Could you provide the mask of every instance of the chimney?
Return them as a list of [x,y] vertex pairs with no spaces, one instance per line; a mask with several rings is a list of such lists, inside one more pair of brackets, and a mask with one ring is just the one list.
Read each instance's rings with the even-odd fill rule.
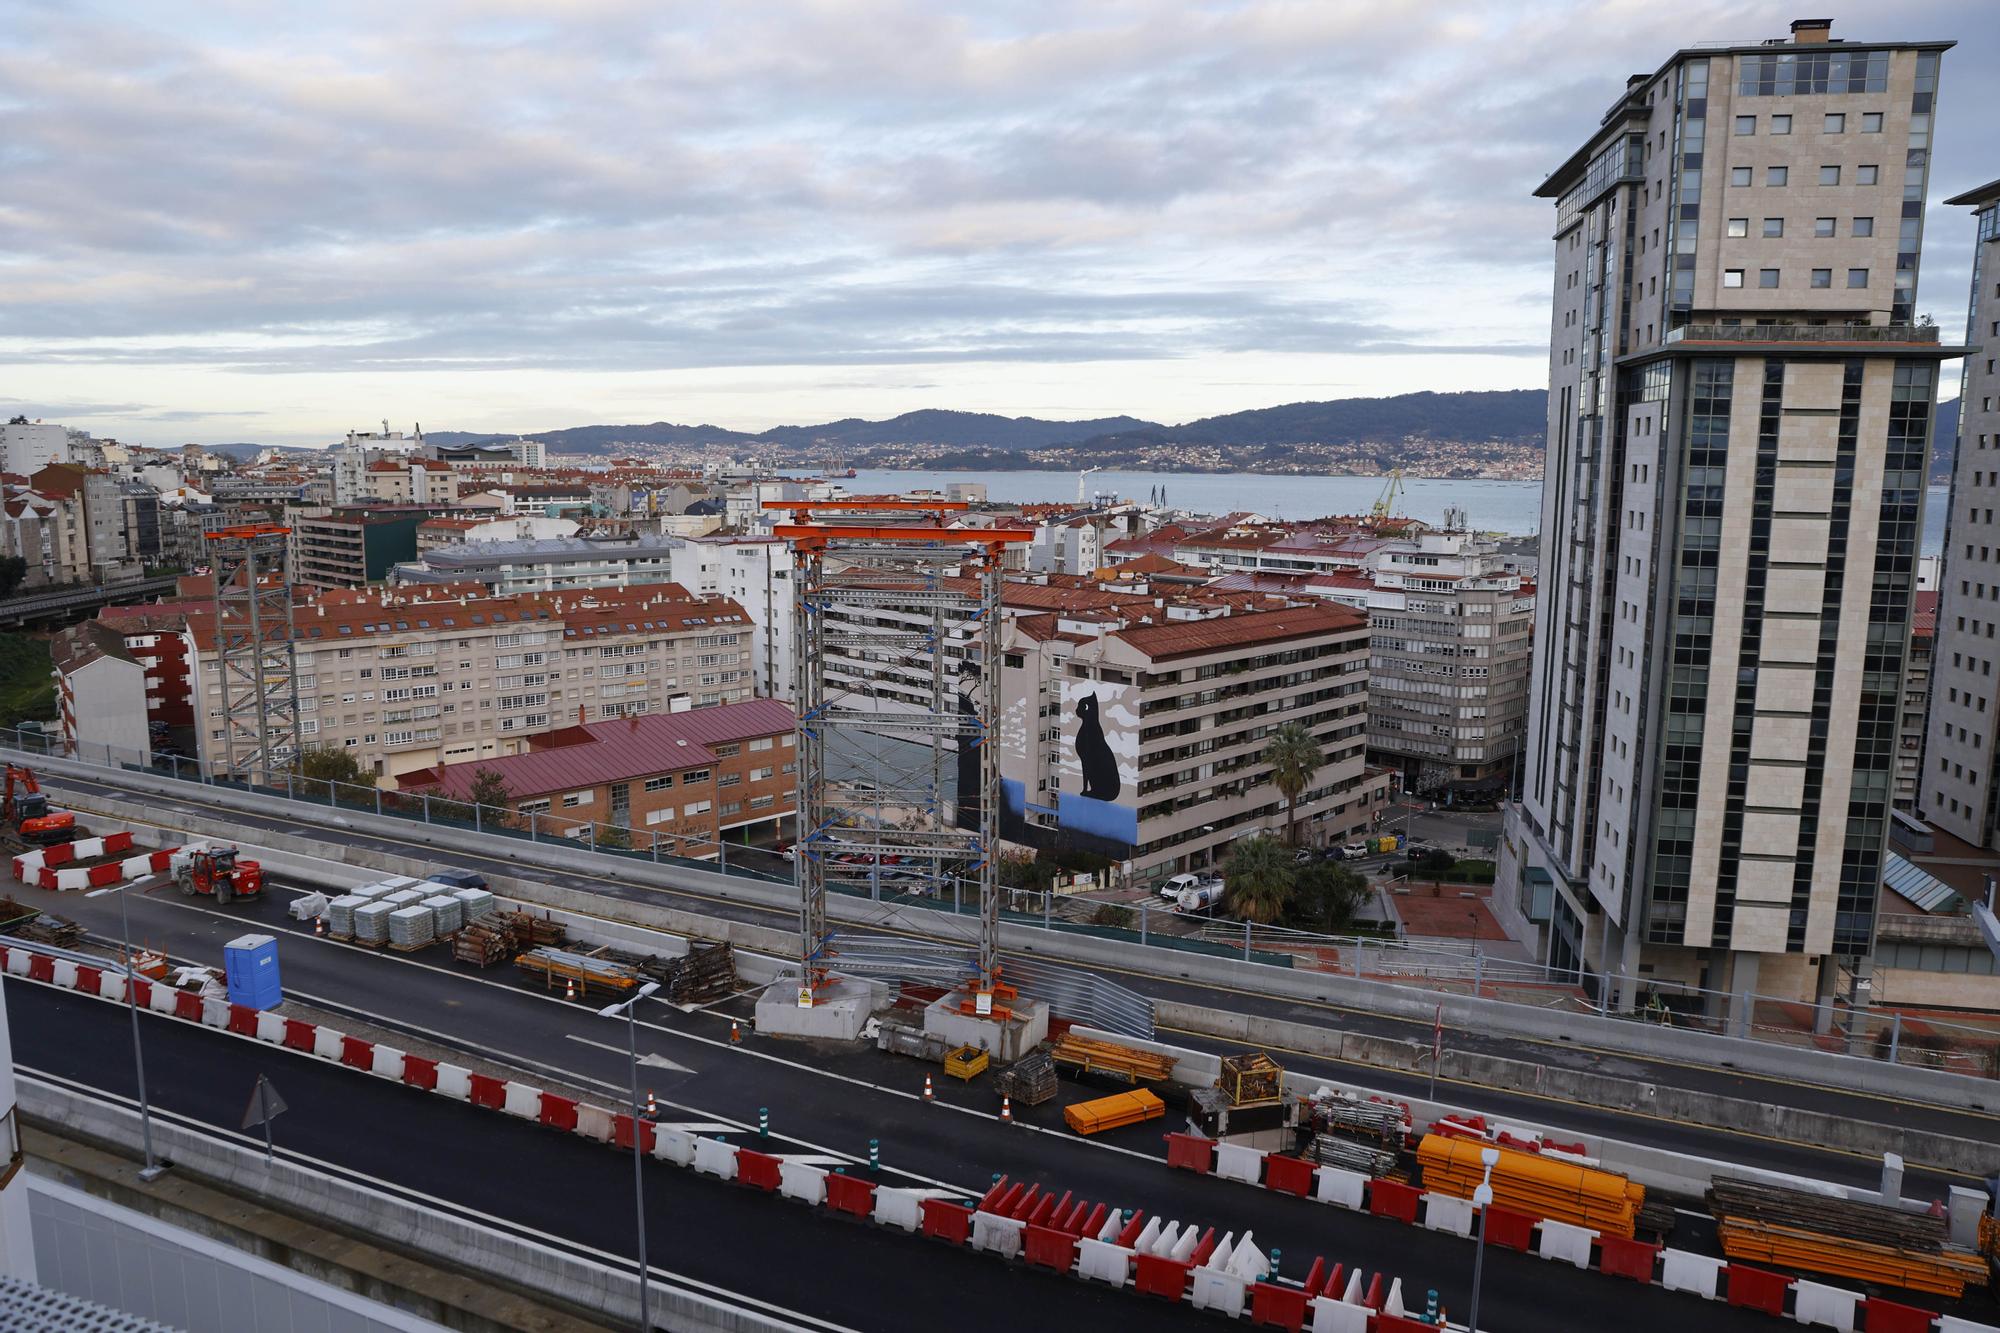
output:
[[1833,20],[1829,19],[1799,19],[1791,22],[1790,29],[1795,44],[1823,44],[1830,41],[1830,32]]

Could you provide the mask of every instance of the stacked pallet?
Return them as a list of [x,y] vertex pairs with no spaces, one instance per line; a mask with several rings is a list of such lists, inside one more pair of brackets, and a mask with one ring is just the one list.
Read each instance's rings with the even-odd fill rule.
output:
[[[1507,1209],[1539,1218],[1568,1223],[1628,1239],[1633,1237],[1646,1191],[1625,1177],[1556,1158],[1501,1147],[1492,1174],[1494,1202]],[[1475,1139],[1427,1133],[1417,1148],[1426,1190],[1470,1199],[1483,1178],[1482,1150],[1493,1146]]]
[[388,913],[388,943],[390,948],[402,952],[410,952],[431,945],[436,939],[434,918],[430,909],[417,902],[395,908]]
[[688,954],[672,958],[650,957],[634,960],[633,966],[661,984],[665,999],[677,1004],[701,1005],[726,998],[738,992],[739,985],[730,942],[692,944]]
[[352,939],[355,932],[355,912],[370,900],[357,895],[349,894],[330,899],[327,909],[328,932],[336,939]]
[[419,905],[430,911],[433,917],[433,928],[436,935],[441,938],[449,937],[462,929],[465,921],[463,903],[456,898],[446,894],[440,894],[422,899]]
[[516,965],[531,975],[543,979],[550,990],[565,982],[574,982],[586,998],[591,987],[623,993],[640,985],[641,975],[634,969],[614,960],[548,947],[535,947],[516,957]]
[[504,913],[510,927],[523,947],[555,947],[563,945],[567,940],[566,926],[550,918],[538,917],[522,910]]
[[419,903],[426,895],[421,890],[413,888],[393,890],[383,895],[380,900],[400,909]]
[[511,959],[519,951],[511,932],[501,925],[474,922],[458,932],[453,941],[453,955],[456,960],[470,963],[483,968]]
[[1375,1177],[1386,1176],[1396,1164],[1397,1155],[1392,1151],[1357,1140],[1330,1133],[1314,1134],[1305,1156],[1318,1164],[1336,1167]]
[[1958,1299],[1969,1285],[1984,1285],[1988,1279],[1987,1265],[1975,1254],[1947,1246],[1945,1220],[1888,1206],[1805,1192],[1743,1179],[1717,1176],[1707,1196],[1727,1258],[1754,1259],[1793,1270],[1826,1274]]
[[1054,1097],[1057,1090],[1057,1078],[1053,1061],[1047,1052],[1036,1050],[1002,1071],[995,1079],[996,1092],[1027,1106],[1038,1105]]
[[1080,1073],[1103,1073],[1135,1084],[1167,1081],[1171,1077],[1176,1061],[1170,1056],[1097,1038],[1085,1037],[1066,1031],[1050,1045],[1049,1054],[1056,1064],[1069,1067]]
[[1164,1103],[1150,1091],[1139,1089],[1134,1091],[1070,1105],[1064,1109],[1064,1120],[1074,1132],[1086,1136],[1111,1129],[1158,1118],[1164,1115]]
[[498,903],[494,894],[487,890],[476,888],[460,888],[451,891],[451,896],[459,900],[463,907],[463,920],[469,924],[498,911]]
[[379,946],[387,943],[389,938],[389,916],[395,909],[389,904],[379,899],[365,903],[354,910],[353,935],[355,942],[373,946]]

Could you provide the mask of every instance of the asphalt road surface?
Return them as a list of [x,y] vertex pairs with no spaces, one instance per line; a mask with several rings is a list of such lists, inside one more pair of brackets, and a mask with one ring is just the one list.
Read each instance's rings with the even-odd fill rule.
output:
[[[2000,1139],[2000,1116],[1744,1073],[1726,1068],[1634,1057],[1561,1042],[1518,1038],[1448,1027],[1445,1044],[1456,1049],[1713,1093],[1730,1097],[1978,1140]],[[1218,1010],[1341,1029],[1430,1044],[1430,1023],[1407,1021],[1341,1005],[1304,1002],[1118,968],[1093,969],[1148,996]],[[797,909],[767,906],[696,890],[667,890],[630,883],[600,868],[599,858],[578,857],[578,867],[559,874],[514,860],[518,839],[494,834],[491,856],[453,856],[448,863],[499,874],[559,879],[568,887],[768,926],[794,928]],[[1740,1157],[1746,1142],[1767,1145],[1777,1166],[1779,1143],[1603,1111],[1546,1099],[1481,1089],[1477,1102],[1627,1139],[1657,1139],[1673,1147],[1707,1141],[1709,1156]],[[241,827],[244,841],[285,836],[297,825],[273,816],[248,815],[202,804],[199,789],[190,789],[186,798],[153,799],[163,822],[179,809],[210,816],[222,813]],[[315,837],[443,865],[435,850],[388,836],[314,825]],[[1320,1068],[1384,1090],[1416,1091],[1424,1081],[1372,1068],[1290,1056],[1302,1067]],[[132,797],[108,785],[62,777],[44,779],[45,787]],[[1848,1156],[1845,1180],[1873,1179],[1878,1170]],[[1134,955],[1150,967],[1171,966],[1171,958],[1135,948]],[[1236,1049],[1228,1044],[1189,1038],[1190,1044]],[[1827,1158],[1823,1150],[1800,1144],[1811,1153]]]
[[[267,1074],[289,1103],[275,1134],[281,1150],[299,1162],[423,1193],[442,1206],[630,1260],[630,1162],[617,1151],[225,1033],[148,1015],[144,1031],[150,1092],[156,1108],[236,1137],[244,1102],[258,1075]],[[1018,1331],[1021,1327],[1213,1327],[1207,1315],[863,1224],[664,1165],[648,1164],[648,1232],[661,1281],[697,1282],[778,1308],[807,1328]],[[1281,1246],[1287,1271],[1301,1272],[1315,1254],[1399,1277],[1414,1303],[1434,1286],[1448,1310],[1464,1310],[1473,1250],[1469,1241],[1160,1167],[1082,1143],[1036,1135],[1030,1148],[993,1122],[931,1108],[885,1156],[953,1165],[969,1188],[983,1187],[990,1170],[1239,1234],[1250,1228],[1261,1247]],[[1503,1333],[1561,1327],[1770,1332],[1766,1317],[1497,1249],[1486,1255],[1482,1321]],[[130,1098],[130,1033],[116,1005],[10,979],[4,987],[18,1064],[24,1071]],[[735,1106],[773,1097],[768,1063],[724,1049],[687,1092]],[[845,1100],[855,1102],[817,1134],[869,1130],[863,1098],[824,1093],[818,1106],[786,1109],[819,1125]],[[728,1135],[738,1143],[756,1140],[753,1128]]]

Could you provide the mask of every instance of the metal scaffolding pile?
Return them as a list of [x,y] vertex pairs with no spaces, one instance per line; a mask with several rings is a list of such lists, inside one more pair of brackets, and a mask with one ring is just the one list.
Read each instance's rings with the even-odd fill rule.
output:
[[221,693],[222,731],[221,770],[239,779],[270,784],[273,775],[289,767],[298,753],[299,739],[292,589],[285,570],[287,526],[252,524],[220,529],[208,534],[215,580],[216,654]]
[[[977,975],[966,980],[984,1013],[995,992],[999,902],[996,851],[999,835],[1000,596],[1002,551],[1027,533],[941,527],[937,516],[962,502],[777,503],[801,520],[776,528],[793,550],[796,567],[798,829],[795,871],[800,894],[801,1005],[810,1006],[836,966],[824,906],[829,875],[853,877],[857,864],[946,895],[954,878],[976,889],[980,918]],[[831,519],[812,519],[815,511],[870,511]]]

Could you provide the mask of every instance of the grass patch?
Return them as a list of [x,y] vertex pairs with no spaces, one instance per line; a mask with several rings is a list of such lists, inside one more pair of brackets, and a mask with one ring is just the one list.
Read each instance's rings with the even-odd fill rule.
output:
[[40,636],[23,633],[0,634],[0,725],[11,729],[23,720],[54,721],[57,716],[55,687],[48,639]]

